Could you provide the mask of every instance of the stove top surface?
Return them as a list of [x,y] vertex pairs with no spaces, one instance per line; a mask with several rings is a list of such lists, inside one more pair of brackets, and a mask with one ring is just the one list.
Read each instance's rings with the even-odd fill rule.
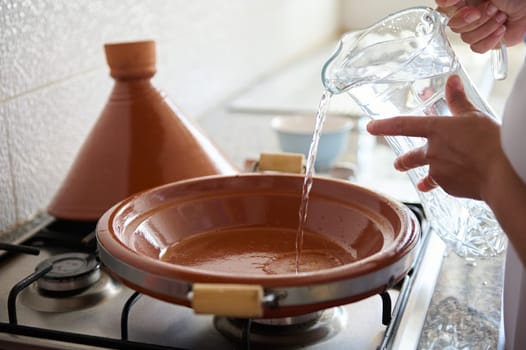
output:
[[96,258],[95,222],[64,222],[45,216],[25,236],[22,246],[17,245],[15,250],[38,249],[38,255],[10,251],[0,258],[0,271],[2,278],[0,293],[0,344],[15,344],[19,347],[36,345],[50,349],[95,347],[102,348],[152,349],[157,348],[183,349],[282,348],[333,349],[405,349],[416,348],[425,316],[438,274],[444,248],[441,242],[429,228],[425,228],[413,269],[401,282],[381,295],[374,295],[356,302],[297,318],[257,320],[241,320],[194,314],[192,309],[158,300],[130,289],[111,277],[106,268],[98,263]]

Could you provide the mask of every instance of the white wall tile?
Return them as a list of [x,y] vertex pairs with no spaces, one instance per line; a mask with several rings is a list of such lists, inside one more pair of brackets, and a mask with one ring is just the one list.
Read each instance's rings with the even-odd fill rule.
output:
[[82,1],[52,0],[5,0],[0,3],[0,48],[3,63],[0,67],[0,101],[95,68],[101,68],[105,65],[102,48],[104,43],[152,38],[159,42],[159,63],[174,72],[175,76],[167,75],[163,81],[168,92],[180,97],[182,107],[190,111],[192,115],[199,115],[212,97],[216,103],[230,94],[233,88],[239,88],[301,51],[322,41],[337,28],[335,7],[336,1],[317,0],[303,1],[298,0],[236,1],[220,2],[208,0],[204,1],[166,0],[151,2],[136,0],[104,0]]
[[12,161],[12,175],[17,207],[17,220],[22,221],[40,210],[44,209],[64,178],[74,157],[101,111],[111,88],[111,81],[100,70],[19,97],[4,104],[6,114],[8,133],[11,137],[7,140]]
[[2,105],[0,105],[0,232],[8,227],[8,226],[16,224],[15,202],[12,184],[12,174],[7,141],[7,132],[5,116],[5,111]]
[[6,227],[25,220],[44,209],[64,177],[79,148],[105,103],[112,84],[105,61],[103,43],[150,39],[156,40],[158,48],[158,73],[153,81],[190,117],[197,118],[234,96],[251,84],[333,37],[339,27],[338,0],[232,0],[228,1],[202,0],[197,1],[175,0],[103,0],[81,1],[59,0],[0,0],[0,110],[3,118],[0,130],[0,206],[0,232]]
[[102,48],[104,42],[119,40],[135,40],[150,36],[153,32],[152,27],[152,12],[146,2],[136,1],[85,1],[13,0],[5,0],[0,2],[0,50],[4,64],[0,68],[0,73],[3,83],[0,87],[0,100],[20,94],[70,77],[90,69],[101,68],[104,63]]

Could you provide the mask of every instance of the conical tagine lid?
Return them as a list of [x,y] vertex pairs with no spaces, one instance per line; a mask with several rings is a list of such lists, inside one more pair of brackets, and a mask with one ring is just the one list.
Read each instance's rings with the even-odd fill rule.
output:
[[237,172],[234,166],[199,128],[182,114],[173,103],[151,85],[150,79],[155,73],[155,42],[151,41],[110,44],[105,45],[106,58],[111,70],[111,75],[115,80],[115,86],[105,107],[82,147],[64,181],[48,207],[48,213],[58,218],[73,220],[97,220],[111,206],[130,195],[143,190],[179,180],[209,175],[224,174],[233,174]]

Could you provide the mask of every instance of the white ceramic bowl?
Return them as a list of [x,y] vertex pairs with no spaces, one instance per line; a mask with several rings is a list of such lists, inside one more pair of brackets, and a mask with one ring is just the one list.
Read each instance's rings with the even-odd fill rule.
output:
[[[306,115],[296,115],[294,116],[278,116],[273,118],[271,122],[271,126],[276,133],[280,147],[283,152],[303,153],[307,157],[312,140],[316,119],[315,115],[310,116]],[[319,142],[315,165],[316,170],[326,170],[330,168],[347,147],[350,131],[353,125],[352,119],[341,116],[328,115],[324,122]]]

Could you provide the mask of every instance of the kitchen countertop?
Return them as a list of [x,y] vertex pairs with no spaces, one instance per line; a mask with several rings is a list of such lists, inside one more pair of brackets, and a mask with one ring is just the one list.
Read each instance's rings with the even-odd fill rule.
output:
[[470,259],[462,258],[451,252],[444,260],[441,271],[422,332],[419,347],[421,349],[497,349],[499,345],[499,332],[501,312],[501,297],[503,285],[503,276],[504,256],[482,259]]
[[[451,252],[445,256],[421,335],[419,349],[498,349],[501,315],[501,296],[503,285],[504,256],[482,259],[470,259],[462,258]],[[241,170],[246,159],[257,159],[261,152],[280,152],[276,137],[270,127],[270,120],[277,115],[310,113],[314,116],[322,91],[319,75],[319,68],[330,51],[322,50],[275,76],[260,82],[220,108],[199,119],[200,125]],[[339,163],[345,166],[352,166],[356,174],[349,180],[391,196],[402,201],[413,202],[418,201],[418,196],[406,175],[395,171],[392,167],[394,154],[381,138],[374,138],[363,131],[365,121],[358,117],[360,111],[341,95],[331,102],[330,114],[341,114],[354,116],[355,124],[352,131],[347,152],[340,157]]]

